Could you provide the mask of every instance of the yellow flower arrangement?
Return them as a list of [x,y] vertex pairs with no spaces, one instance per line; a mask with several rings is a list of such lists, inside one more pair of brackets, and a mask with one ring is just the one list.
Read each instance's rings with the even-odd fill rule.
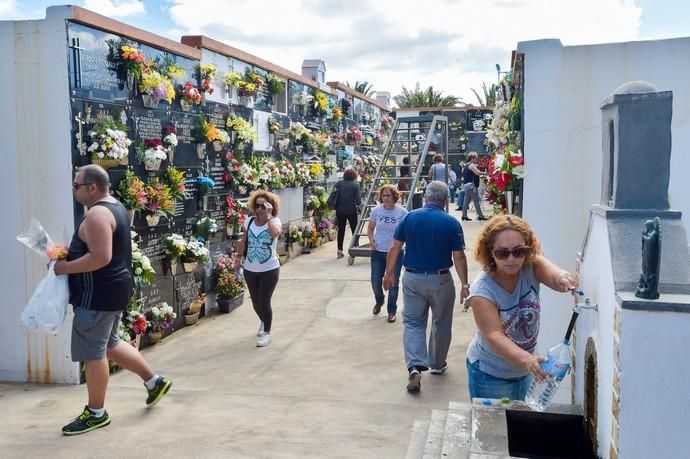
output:
[[309,172],[312,177],[315,177],[323,174],[324,171],[322,165],[318,162],[313,162],[309,167]]
[[236,88],[240,86],[240,82],[242,82],[242,77],[238,74],[234,72],[231,72],[225,75],[225,81],[228,86],[232,86],[236,87]]

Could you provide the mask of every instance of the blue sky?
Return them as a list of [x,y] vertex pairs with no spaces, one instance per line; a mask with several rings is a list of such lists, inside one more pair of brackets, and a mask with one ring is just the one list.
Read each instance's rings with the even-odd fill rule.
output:
[[[375,89],[398,94],[402,86],[412,88],[416,82],[476,103],[470,87],[481,91],[482,83],[490,84],[496,81],[496,62],[504,69],[509,67],[510,54],[520,41],[544,38],[558,38],[566,45],[600,43],[690,36],[690,22],[678,18],[690,18],[690,2],[674,0],[349,0],[171,0],[80,0],[72,3],[177,41],[183,35],[203,34],[236,47],[299,73],[302,60],[320,58],[326,62],[328,80],[373,82]],[[44,17],[46,7],[66,3],[58,1],[24,0],[0,0],[0,19],[35,19]]]

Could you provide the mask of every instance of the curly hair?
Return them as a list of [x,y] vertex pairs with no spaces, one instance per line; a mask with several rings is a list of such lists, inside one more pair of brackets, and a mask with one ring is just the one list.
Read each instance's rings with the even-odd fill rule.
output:
[[518,232],[524,237],[526,245],[531,249],[525,260],[525,264],[529,264],[533,262],[534,256],[543,254],[541,245],[535,234],[527,222],[521,218],[514,215],[499,215],[490,219],[482,228],[477,237],[474,252],[476,260],[481,264],[486,271],[495,271],[496,265],[492,252],[495,241],[499,233],[507,229],[512,229]]
[[390,184],[386,184],[382,186],[381,186],[378,192],[377,197],[377,198],[379,202],[383,202],[382,193],[383,195],[384,190],[387,190],[391,192],[393,199],[393,201],[397,203],[399,199],[400,195],[400,194],[399,190],[395,187],[395,185]]
[[435,163],[442,162],[443,160],[443,156],[440,154],[435,154],[433,157],[433,162]]
[[280,200],[278,196],[268,191],[264,190],[256,190],[251,193],[248,199],[247,206],[254,214],[255,212],[255,203],[256,199],[263,197],[266,201],[270,202],[273,207],[272,216],[278,216],[280,209]]
[[344,171],[343,175],[343,179],[347,181],[354,181],[357,177],[358,174],[356,169],[353,167],[347,167]]

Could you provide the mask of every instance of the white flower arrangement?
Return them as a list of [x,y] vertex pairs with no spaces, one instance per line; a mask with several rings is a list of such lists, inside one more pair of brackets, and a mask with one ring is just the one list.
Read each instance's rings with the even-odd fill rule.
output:
[[167,149],[161,145],[156,145],[158,146],[148,148],[144,151],[144,155],[143,157],[145,162],[148,162],[156,160],[163,160],[167,159]]
[[172,147],[176,147],[178,144],[178,139],[175,133],[170,133],[163,138],[163,142],[165,146],[169,148]]
[[285,138],[283,139],[282,139],[277,142],[279,151],[282,152],[284,152],[288,147],[290,142],[289,138]]
[[186,245],[186,250],[184,258],[188,260],[199,261],[204,261],[208,258],[209,254],[209,250],[205,247],[203,243],[195,239],[190,239]]
[[116,129],[106,128],[104,133],[99,134],[98,131],[90,131],[88,134],[92,142],[86,150],[93,155],[92,156],[99,159],[108,158],[119,160],[127,156],[129,152],[129,148],[131,141],[127,136],[126,132]]
[[217,129],[216,132],[216,136],[214,140],[219,142],[223,144],[228,144],[230,141],[230,137],[228,133],[225,130],[221,129]]
[[308,105],[314,100],[313,96],[307,93],[302,92],[298,94],[296,94],[293,98],[293,103],[300,105],[304,105],[304,106]]

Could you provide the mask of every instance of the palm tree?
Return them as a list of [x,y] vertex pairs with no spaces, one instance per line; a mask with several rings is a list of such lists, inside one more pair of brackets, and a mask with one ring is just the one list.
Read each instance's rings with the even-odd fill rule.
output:
[[431,85],[425,90],[421,90],[419,82],[417,82],[414,89],[410,90],[403,86],[400,94],[393,97],[399,108],[430,107],[466,105],[461,98],[452,95],[444,96],[441,91],[435,91]]
[[472,88],[471,89],[477,98],[480,106],[495,106],[496,100],[497,86],[494,84],[492,84],[490,90],[488,90],[486,84],[482,82],[482,87],[484,95],[483,99],[476,90]]
[[356,81],[354,85],[352,85],[348,82],[345,82],[347,86],[367,97],[374,95],[373,85],[367,81]]

